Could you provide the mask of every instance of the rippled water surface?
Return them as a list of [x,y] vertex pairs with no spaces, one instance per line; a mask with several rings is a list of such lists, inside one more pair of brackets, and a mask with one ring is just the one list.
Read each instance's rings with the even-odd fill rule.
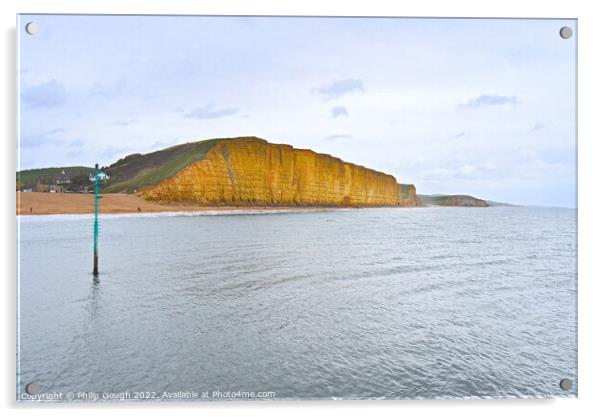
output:
[[[100,282],[92,282],[92,224],[89,216],[42,216],[20,218],[20,275],[18,392],[29,382],[37,382],[41,392],[230,391],[273,391],[276,398],[396,398],[576,396],[576,228],[575,209],[501,208],[474,208],[371,209],[253,215],[106,216],[102,220],[100,251]],[[574,386],[568,393],[559,388],[560,378],[573,378]]]

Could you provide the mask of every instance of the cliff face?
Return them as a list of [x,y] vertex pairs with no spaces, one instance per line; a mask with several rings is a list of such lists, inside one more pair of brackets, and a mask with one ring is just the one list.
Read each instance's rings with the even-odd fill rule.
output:
[[488,205],[486,201],[481,199],[476,198],[471,196],[450,196],[447,200],[443,205],[447,206],[466,207],[487,207]]
[[424,205],[429,206],[461,207],[488,207],[489,205],[486,201],[472,196],[466,195],[420,195],[418,197]]
[[345,162],[337,158],[303,149],[296,149],[289,145],[271,144],[264,140],[256,138],[236,138],[216,141],[214,146],[208,150],[204,158],[187,166],[175,175],[143,190],[143,195],[147,200],[165,201],[192,202],[209,205],[274,206],[410,206],[419,205],[414,186],[398,184],[393,176]]

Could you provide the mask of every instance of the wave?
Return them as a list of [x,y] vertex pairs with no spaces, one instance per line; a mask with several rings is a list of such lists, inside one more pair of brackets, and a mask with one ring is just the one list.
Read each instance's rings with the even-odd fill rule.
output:
[[[143,213],[104,213],[99,215],[99,219],[104,220],[126,218],[149,218],[172,217],[188,217],[211,216],[237,216],[260,215],[288,214],[297,213],[307,213],[331,211],[335,209],[326,208],[309,208],[305,209],[295,208],[289,209],[234,209],[195,211],[174,211]],[[56,220],[91,220],[95,216],[92,214],[49,214],[45,215],[17,215],[17,222],[46,222]],[[340,211],[345,209],[336,209]]]

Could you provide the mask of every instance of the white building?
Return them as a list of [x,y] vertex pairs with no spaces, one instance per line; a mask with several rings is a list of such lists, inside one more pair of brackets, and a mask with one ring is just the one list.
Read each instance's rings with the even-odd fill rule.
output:
[[[98,176],[99,180],[104,181],[108,180],[110,177],[110,176],[103,172],[99,172]],[[90,174],[89,179],[91,182],[95,182],[95,174]]]

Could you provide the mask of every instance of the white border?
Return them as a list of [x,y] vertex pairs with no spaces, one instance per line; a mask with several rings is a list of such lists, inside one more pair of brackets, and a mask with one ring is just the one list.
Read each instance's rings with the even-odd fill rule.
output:
[[[555,415],[589,415],[600,409],[597,398],[602,378],[600,356],[602,351],[600,331],[601,303],[596,298],[602,296],[599,262],[601,226],[600,213],[602,191],[600,185],[602,179],[600,145],[601,79],[602,22],[594,1],[556,0],[540,1],[510,0],[491,2],[473,0],[392,2],[377,0],[346,0],[264,1],[106,0],[101,2],[68,0],[4,0],[0,3],[3,40],[2,63],[3,100],[0,105],[2,109],[3,149],[2,193],[5,197],[1,217],[4,238],[2,242],[3,288],[3,303],[2,374],[0,390],[3,406],[9,414],[28,414],[43,411],[51,415],[79,415],[84,407],[92,415],[104,415],[108,408],[125,408],[134,415],[157,415],[161,413],[228,415],[305,415],[309,413],[318,415],[360,415],[376,413],[384,415],[472,415],[505,416],[516,413]],[[542,400],[398,401],[227,403],[72,405],[20,405],[15,402],[15,329],[16,294],[15,275],[16,248],[15,197],[14,189],[16,120],[14,99],[16,94],[15,47],[15,21],[18,12],[25,13],[210,14],[303,15],[489,17],[579,18],[579,146],[578,151],[579,197],[579,399]]]

